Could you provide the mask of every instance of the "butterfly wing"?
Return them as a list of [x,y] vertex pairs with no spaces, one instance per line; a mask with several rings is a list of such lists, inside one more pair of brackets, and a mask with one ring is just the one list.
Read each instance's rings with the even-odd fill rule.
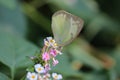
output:
[[68,44],[78,35],[81,30],[83,26],[83,22],[84,23],[82,19],[78,18],[78,17],[71,14],[63,10],[59,10],[61,11],[57,11],[52,17],[52,29],[54,36],[55,39],[59,46],[64,46]]

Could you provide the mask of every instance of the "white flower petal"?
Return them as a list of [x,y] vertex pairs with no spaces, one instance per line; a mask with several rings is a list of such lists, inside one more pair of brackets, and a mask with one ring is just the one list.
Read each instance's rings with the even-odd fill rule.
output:
[[52,37],[47,37],[47,39],[48,41],[52,40]]
[[61,80],[62,79],[62,75],[61,74],[53,73],[52,72],[52,77],[56,80]]
[[62,75],[60,73],[58,76],[58,79],[62,79]]
[[36,64],[35,67],[35,71],[38,73],[45,73],[45,71],[44,67],[41,66],[41,64]]
[[41,64],[37,64],[33,67],[37,68],[41,67]]
[[28,72],[27,74],[27,78],[30,78],[31,74],[31,72]]
[[30,80],[37,80],[37,74],[33,72],[34,73],[28,72],[27,75],[27,79]]
[[52,73],[52,77],[54,78],[54,76],[58,75],[56,74],[58,73]]

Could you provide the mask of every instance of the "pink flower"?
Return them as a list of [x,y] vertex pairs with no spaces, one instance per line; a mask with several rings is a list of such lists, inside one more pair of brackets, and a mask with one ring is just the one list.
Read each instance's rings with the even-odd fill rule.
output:
[[43,55],[42,53],[42,58],[45,62],[46,61],[50,60],[50,56],[46,51]]
[[50,65],[51,64],[45,64],[45,68],[46,74],[50,69],[51,71]]
[[50,52],[50,54],[54,57],[58,56],[57,55],[57,51],[55,49],[51,49]]
[[48,73],[44,75],[43,74],[43,79],[39,79],[42,80],[51,80],[49,78],[52,76]]
[[56,61],[53,57],[53,66],[56,66],[59,62],[57,59]]

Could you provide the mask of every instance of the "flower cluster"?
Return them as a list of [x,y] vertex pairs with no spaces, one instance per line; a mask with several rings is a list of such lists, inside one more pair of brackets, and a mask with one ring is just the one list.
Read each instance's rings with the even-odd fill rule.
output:
[[41,64],[37,64],[34,66],[35,72],[28,72],[27,75],[27,79],[30,80],[51,80],[53,78],[55,80],[61,80],[62,79],[62,75],[61,74],[53,73],[52,72],[52,76],[47,72],[46,74],[46,70]]
[[[54,73],[53,72],[51,76],[49,73],[50,69],[51,71],[51,66],[56,66],[59,62],[56,58],[56,57],[59,53],[61,55],[62,54],[58,49],[58,45],[52,37],[46,37],[48,38],[44,39],[44,46],[41,52],[41,54],[39,58],[42,58],[37,60],[41,60],[45,63],[44,64],[36,63],[38,64],[35,63],[34,67],[34,71],[32,72],[28,71],[27,75],[27,79],[30,80],[53,80],[51,79],[56,80],[61,80],[62,79],[62,75],[60,74]],[[36,62],[40,62],[42,61],[38,61]],[[52,64],[51,62],[52,60]]]
[[53,64],[53,66],[55,66],[60,62],[56,59],[55,58],[59,53],[61,56],[62,53],[58,50],[56,49],[58,48],[57,44],[54,39],[51,38],[53,37],[46,37],[48,38],[44,39],[44,45],[45,45],[42,51],[43,51],[42,54],[43,52],[42,57],[42,58],[45,62],[45,65],[46,63],[47,65],[52,58]]

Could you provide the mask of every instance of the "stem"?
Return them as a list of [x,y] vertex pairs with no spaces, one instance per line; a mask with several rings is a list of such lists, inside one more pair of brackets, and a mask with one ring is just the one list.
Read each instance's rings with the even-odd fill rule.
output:
[[45,45],[42,49],[42,54],[43,52],[44,54],[46,47]]

